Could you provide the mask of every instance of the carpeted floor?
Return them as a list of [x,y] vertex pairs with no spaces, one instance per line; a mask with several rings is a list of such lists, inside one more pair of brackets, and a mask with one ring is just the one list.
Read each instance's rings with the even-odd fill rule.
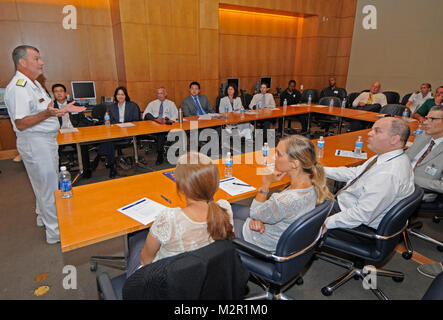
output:
[[[0,164],[0,209],[0,250],[1,254],[0,269],[0,299],[33,299],[37,300],[58,299],[97,299],[95,274],[89,270],[89,257],[93,255],[121,255],[123,251],[123,238],[118,238],[62,254],[59,245],[46,245],[44,229],[36,226],[35,213],[35,199],[28,179],[22,163],[15,163],[10,160],[2,160]],[[339,267],[321,260],[314,260],[304,273],[304,285],[293,285],[285,294],[296,299],[318,299],[325,300],[332,299],[349,300],[360,299],[377,299],[371,292],[362,288],[361,282],[352,280],[339,289],[330,297],[325,297],[320,293],[321,288],[339,276],[345,271]],[[404,272],[406,277],[402,283],[397,283],[388,278],[378,278],[378,284],[389,298],[397,300],[402,299],[420,299],[432,280],[419,274],[416,269],[419,264],[415,260],[404,260],[399,253],[395,253],[386,263],[385,268]],[[412,237],[413,248],[419,253],[430,259],[440,261],[443,256],[433,245]],[[155,166],[155,154],[146,155],[147,169],[135,169],[120,172],[120,176],[142,173],[167,168],[171,165]],[[424,223],[422,231],[443,240],[443,223],[437,224],[433,223],[430,218],[421,218]],[[89,180],[81,179],[78,184],[98,182],[108,179],[108,172],[102,162]],[[77,289],[65,289],[67,276],[72,277],[73,273],[63,269],[70,265],[75,266],[77,281]],[[100,266],[98,272],[106,271],[112,276],[123,272],[119,270]],[[41,296],[35,295],[35,290],[46,285],[49,290]],[[259,287],[250,283],[250,295],[259,292]]]

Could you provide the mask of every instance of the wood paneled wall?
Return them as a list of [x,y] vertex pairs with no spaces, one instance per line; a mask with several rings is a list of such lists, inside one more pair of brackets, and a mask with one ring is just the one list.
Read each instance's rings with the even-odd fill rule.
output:
[[[207,95],[214,104],[220,83],[228,77],[241,77],[241,87],[250,91],[260,76],[273,76],[273,88],[278,86],[284,88],[290,78],[295,78],[298,85],[320,89],[326,86],[328,75],[337,75],[339,86],[345,86],[356,5],[357,0],[95,0],[1,0],[0,5],[0,41],[2,45],[0,52],[0,87],[5,87],[14,73],[11,52],[17,45],[25,43],[38,47],[46,64],[44,69],[45,83],[48,90],[56,81],[65,84],[70,92],[70,80],[95,80],[97,96],[111,96],[118,85],[126,85],[130,95],[143,111],[148,102],[156,98],[156,88],[164,85],[167,89],[169,98],[180,105],[183,98],[189,94],[188,88],[190,81],[200,81],[202,93]],[[278,18],[270,16],[220,12],[219,5],[230,5],[287,12],[307,17]],[[62,26],[63,14],[62,10],[65,5],[74,5],[78,9],[78,30],[65,30]]]

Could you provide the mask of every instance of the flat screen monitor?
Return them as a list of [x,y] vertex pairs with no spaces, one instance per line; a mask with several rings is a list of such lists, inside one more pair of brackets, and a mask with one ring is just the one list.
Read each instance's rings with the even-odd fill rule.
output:
[[86,101],[90,104],[95,104],[96,98],[95,85],[93,81],[72,81],[71,84],[72,92],[74,100],[79,101]]
[[239,78],[229,78],[228,77],[227,82],[228,85],[232,83],[236,85],[237,89],[240,90],[239,81],[240,81]]
[[272,77],[261,77],[260,82],[260,84],[265,83],[267,84],[269,90],[270,88],[271,90],[272,82]]
[[0,88],[0,108],[6,108],[6,105],[4,100],[5,92],[6,89],[4,88]]

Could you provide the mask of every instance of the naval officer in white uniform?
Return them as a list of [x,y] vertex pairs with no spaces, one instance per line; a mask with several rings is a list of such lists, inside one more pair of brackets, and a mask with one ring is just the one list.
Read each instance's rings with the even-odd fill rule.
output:
[[37,49],[31,46],[22,45],[14,49],[12,56],[16,69],[16,73],[6,88],[5,101],[12,124],[17,137],[17,148],[22,158],[36,198],[37,226],[45,226],[47,243],[54,244],[60,241],[58,223],[54,195],[54,191],[58,189],[58,151],[57,136],[60,125],[58,118],[69,112],[83,112],[85,107],[76,107],[73,102],[61,109],[54,108],[51,98],[36,79],[42,74],[44,64]]

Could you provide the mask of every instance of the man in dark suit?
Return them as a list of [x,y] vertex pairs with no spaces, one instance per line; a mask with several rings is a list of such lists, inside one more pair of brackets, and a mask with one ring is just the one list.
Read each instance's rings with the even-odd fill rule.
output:
[[[288,88],[280,94],[280,106],[283,106],[285,100],[287,101],[287,105],[292,105],[299,104],[301,100],[301,94],[296,88],[296,81],[291,79],[288,83]],[[302,127],[301,132],[302,134],[307,132],[308,122],[308,116],[304,114],[304,115],[295,116],[291,117],[288,117],[284,120],[288,120],[289,124],[289,128],[293,119],[299,121]],[[283,125],[282,120],[279,120],[279,126]]]
[[[59,120],[61,129],[68,129],[72,128],[90,126],[94,125],[93,121],[89,120],[85,117],[84,113],[66,113],[63,117],[59,117],[58,120]],[[69,103],[67,99],[66,87],[62,84],[54,84],[52,87],[52,91],[55,99],[54,102],[54,108],[58,108],[60,109]],[[83,177],[87,179],[91,177],[92,173],[90,167],[88,145],[81,145],[82,160],[84,169],[83,173]]]
[[337,87],[336,84],[336,79],[334,76],[330,76],[332,77],[329,77],[329,86],[323,89],[320,94],[320,98],[325,97],[337,97],[341,99],[342,100],[346,97],[347,93],[345,89]]
[[205,95],[200,95],[200,84],[197,82],[192,82],[189,87],[190,95],[183,99],[182,104],[183,113],[184,117],[190,116],[203,115],[209,113],[215,113],[208,99]]

